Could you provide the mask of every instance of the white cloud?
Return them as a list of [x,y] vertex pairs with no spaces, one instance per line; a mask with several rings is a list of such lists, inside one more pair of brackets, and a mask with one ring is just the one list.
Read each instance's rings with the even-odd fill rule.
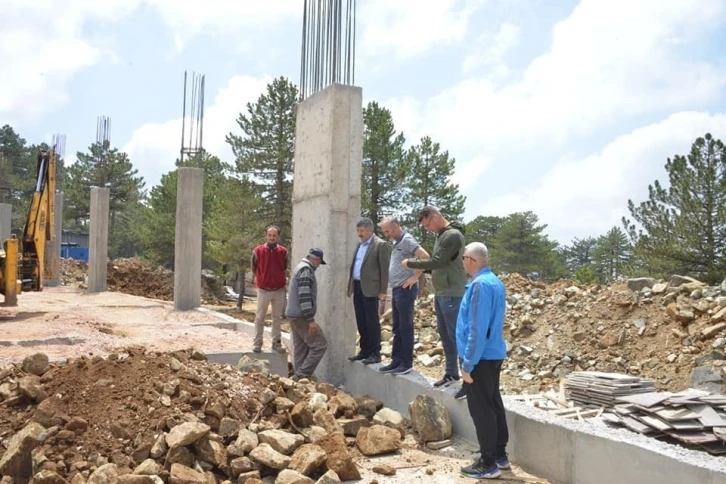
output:
[[303,1],[299,0],[277,0],[265,2],[258,1],[200,0],[144,0],[150,5],[157,9],[163,20],[172,33],[177,50],[182,50],[193,36],[206,33],[233,35],[239,38],[249,38],[250,34],[275,24],[284,20],[288,17],[300,17],[300,33],[302,28]]
[[363,30],[360,40],[363,55],[371,57],[392,55],[401,59],[410,59],[421,55],[435,46],[444,46],[462,42],[466,36],[471,16],[485,0],[366,0],[358,3],[360,24]]
[[447,147],[463,152],[485,150],[490,154],[515,143],[533,146],[543,142],[562,143],[575,135],[592,133],[597,129],[629,116],[668,112],[705,105],[717,97],[726,84],[725,69],[680,54],[673,44],[691,42],[705,35],[726,17],[726,3],[689,0],[646,0],[635,2],[606,2],[583,0],[568,17],[554,27],[552,44],[548,52],[534,59],[526,69],[518,82],[502,85],[487,77],[465,79],[426,101],[419,112],[409,117],[420,120],[425,126],[417,128],[430,134]]
[[534,211],[540,218],[541,222],[549,224],[548,233],[563,243],[569,243],[572,237],[598,236],[616,224],[620,226],[622,216],[628,216],[627,201],[631,198],[636,204],[647,199],[648,194],[647,187],[657,179],[667,186],[667,174],[664,167],[667,158],[677,154],[687,155],[690,151],[691,145],[696,138],[710,132],[715,136],[726,131],[726,114],[710,114],[699,112],[681,112],[670,116],[662,121],[633,131],[617,138],[598,152],[578,160],[560,160],[533,186],[488,201],[475,213],[486,215],[504,215],[518,211]]
[[0,77],[2,84],[0,91],[0,117],[10,124],[15,124],[35,121],[44,114],[61,107],[69,100],[65,90],[68,82],[77,71],[94,64],[106,53],[82,35],[83,24],[92,20],[105,20],[121,18],[136,8],[138,0],[108,0],[104,2],[85,0],[73,0],[58,8],[57,2],[20,2],[9,0],[0,0]]
[[500,27],[493,35],[486,33],[480,36],[474,44],[470,53],[464,60],[462,64],[462,70],[464,74],[468,74],[480,67],[485,66],[493,66],[496,72],[496,68],[502,66],[506,72],[506,67],[502,63],[504,55],[518,44],[520,39],[520,28],[516,25],[504,22]]
[[67,86],[76,73],[97,63],[102,59],[117,61],[115,53],[105,46],[114,44],[107,31],[92,38],[84,34],[84,26],[91,22],[104,21],[110,25],[132,13],[144,3],[157,10],[169,30],[176,48],[180,51],[193,36],[204,33],[233,34],[238,38],[244,38],[289,16],[302,16],[303,7],[299,0],[276,0],[272,2],[229,2],[225,0],[186,1],[172,0],[44,0],[30,1],[0,0],[0,77],[2,84],[0,91],[0,119],[13,125],[33,123],[46,114],[62,107],[68,102]]
[[[241,134],[236,121],[240,112],[246,112],[246,104],[257,100],[265,91],[267,84],[272,81],[271,77],[256,78],[248,76],[235,76],[217,94],[212,105],[204,110],[203,146],[209,152],[218,156],[224,161],[232,161],[231,150],[224,137],[230,132]],[[122,151],[128,153],[132,162],[146,182],[148,188],[157,184],[163,174],[175,168],[174,163],[180,156],[182,117],[162,123],[151,123],[145,124],[136,129]]]

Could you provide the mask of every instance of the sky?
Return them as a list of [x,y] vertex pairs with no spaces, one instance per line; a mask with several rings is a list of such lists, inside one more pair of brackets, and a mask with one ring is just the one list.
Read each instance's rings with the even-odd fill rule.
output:
[[[668,157],[688,153],[694,140],[708,132],[726,141],[726,0],[407,0],[358,0],[355,84],[363,88],[364,103],[374,100],[391,110],[396,127],[412,145],[428,135],[457,160],[453,180],[467,198],[465,218],[533,210],[547,227],[545,233],[564,244],[576,237],[599,236],[628,216],[627,203],[645,201],[650,183],[668,181],[664,166]],[[224,137],[229,133],[241,134],[235,120],[249,102],[256,101],[273,78],[284,75],[299,84],[303,1],[151,0],[0,0],[0,125],[10,124],[29,142],[49,141],[58,133],[66,135],[66,159],[70,162],[95,141],[98,116],[111,118],[111,143],[128,154],[149,188],[173,168],[181,145],[183,71],[205,74],[204,149],[230,162],[234,159]]]

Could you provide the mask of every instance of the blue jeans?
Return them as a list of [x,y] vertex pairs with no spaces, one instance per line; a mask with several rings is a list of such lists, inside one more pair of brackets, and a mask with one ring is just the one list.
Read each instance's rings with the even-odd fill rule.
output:
[[460,305],[463,297],[435,296],[434,301],[437,320],[437,329],[439,333],[444,350],[445,360],[445,374],[455,376],[459,376],[458,365],[458,360],[456,340],[456,327]]
[[418,291],[418,283],[409,288],[396,287],[392,289],[393,346],[392,349],[392,363],[408,367],[413,367],[414,327],[414,307]]

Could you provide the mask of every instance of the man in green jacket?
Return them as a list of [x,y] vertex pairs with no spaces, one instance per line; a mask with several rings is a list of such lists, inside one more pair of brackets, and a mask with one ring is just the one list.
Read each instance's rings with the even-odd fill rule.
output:
[[[443,346],[446,363],[446,370],[442,379],[433,384],[437,388],[459,380],[458,359],[456,341],[456,325],[459,309],[468,279],[463,266],[462,256],[465,248],[463,229],[445,219],[437,208],[427,205],[421,211],[418,218],[419,223],[427,230],[437,235],[432,256],[428,259],[408,259],[401,262],[405,268],[431,270],[435,297],[434,301],[437,320],[437,327]],[[457,399],[465,398],[466,394],[462,387],[456,394]]]

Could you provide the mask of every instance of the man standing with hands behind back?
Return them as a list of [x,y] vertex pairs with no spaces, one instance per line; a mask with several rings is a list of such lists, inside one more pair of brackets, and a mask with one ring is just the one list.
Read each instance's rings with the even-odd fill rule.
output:
[[358,332],[360,337],[360,352],[354,356],[349,357],[349,361],[361,361],[365,364],[381,363],[381,329],[379,315],[385,301],[387,293],[391,249],[389,245],[375,234],[373,221],[369,218],[365,217],[359,220],[356,226],[357,233],[360,241],[353,256],[350,271],[347,295],[353,297]]
[[504,284],[489,268],[487,247],[482,242],[474,242],[466,246],[463,261],[466,272],[471,278],[462,301],[458,316],[456,331],[457,346],[461,361],[462,374],[468,398],[468,408],[474,423],[480,447],[481,457],[471,465],[460,469],[463,475],[477,479],[491,479],[499,477],[501,468],[507,470],[510,466],[505,449],[508,442],[508,430],[505,411],[499,387],[502,364],[507,355],[503,331],[506,308],[506,290]]

